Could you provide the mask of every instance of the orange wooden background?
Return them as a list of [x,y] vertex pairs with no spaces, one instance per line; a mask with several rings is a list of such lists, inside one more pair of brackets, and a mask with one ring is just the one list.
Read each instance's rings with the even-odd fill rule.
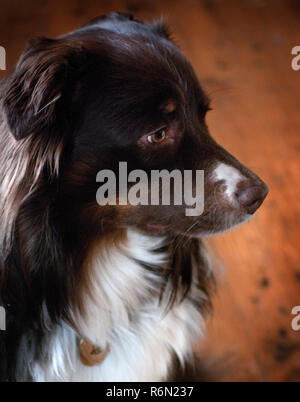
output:
[[[7,49],[7,63],[9,68],[15,63],[28,38],[36,36],[47,36],[54,37],[73,29],[97,15],[118,10],[132,10],[141,19],[151,19],[162,16],[166,17],[182,50],[191,61],[203,85],[211,95],[213,110],[209,115],[208,120],[211,131],[217,140],[264,179],[270,188],[270,194],[252,222],[248,223],[232,232],[208,240],[210,248],[215,252],[215,263],[219,278],[219,289],[214,301],[215,313],[208,321],[207,338],[197,348],[200,359],[214,380],[247,381],[269,381],[300,380],[300,333],[291,329],[291,308],[300,304],[300,219],[299,191],[300,187],[300,71],[296,72],[291,69],[291,48],[300,44],[300,1],[294,0],[205,0],[114,0],[110,1],[92,0],[26,0],[0,0],[0,44]],[[4,72],[0,72],[0,79],[4,76]]]

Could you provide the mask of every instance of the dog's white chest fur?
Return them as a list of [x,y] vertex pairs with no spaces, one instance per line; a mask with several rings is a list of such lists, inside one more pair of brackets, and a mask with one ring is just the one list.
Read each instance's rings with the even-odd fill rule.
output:
[[202,315],[188,298],[179,304],[175,304],[170,311],[166,312],[166,304],[159,304],[159,293],[162,279],[160,275],[142,266],[138,261],[156,267],[163,266],[166,254],[152,251],[163,243],[163,239],[150,237],[129,230],[126,242],[112,248],[102,245],[101,252],[94,251],[87,267],[89,274],[89,283],[83,301],[86,314],[72,313],[80,334],[88,338],[91,342],[104,348],[108,344],[110,348],[108,355],[100,365],[92,367],[84,366],[79,359],[78,334],[64,322],[59,326],[49,345],[48,358],[42,365],[33,364],[32,373],[35,381],[160,381],[166,378],[174,352],[182,363],[192,357],[192,348],[197,337],[201,333],[203,322]]

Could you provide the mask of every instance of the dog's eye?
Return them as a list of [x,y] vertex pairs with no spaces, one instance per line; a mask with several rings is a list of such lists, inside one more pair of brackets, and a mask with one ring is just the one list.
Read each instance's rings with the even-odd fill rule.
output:
[[152,144],[156,143],[160,143],[164,141],[165,140],[167,136],[166,133],[166,129],[164,128],[159,130],[153,134],[148,136],[147,138],[148,142]]
[[180,138],[180,133],[178,133],[174,126],[165,126],[158,129],[151,131],[139,138],[138,145],[142,148],[152,150],[154,151],[175,145]]

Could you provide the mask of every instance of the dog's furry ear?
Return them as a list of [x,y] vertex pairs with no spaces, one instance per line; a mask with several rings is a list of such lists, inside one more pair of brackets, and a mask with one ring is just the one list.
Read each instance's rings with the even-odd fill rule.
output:
[[43,131],[51,126],[59,117],[59,104],[61,106],[67,79],[70,54],[75,50],[64,41],[59,39],[55,40],[42,38],[30,42],[30,45],[21,57],[15,69],[8,78],[4,87],[4,98],[3,105],[9,127],[12,133],[16,139],[21,139],[33,133]]

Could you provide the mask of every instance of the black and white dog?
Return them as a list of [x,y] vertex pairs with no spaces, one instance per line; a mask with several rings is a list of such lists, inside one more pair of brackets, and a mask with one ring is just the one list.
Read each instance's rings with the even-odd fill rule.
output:
[[[203,315],[209,307],[213,276],[201,241],[202,237],[227,230],[251,218],[268,193],[266,185],[213,140],[204,121],[209,107],[209,101],[199,84],[191,66],[171,40],[163,23],[143,23],[126,14],[114,13],[106,17],[96,18],[81,28],[57,39],[39,39],[31,42],[12,73],[1,82],[0,115],[0,215],[0,280],[1,302],[6,312],[6,331],[0,331],[0,380],[5,381],[160,381],[168,379],[174,357],[181,363],[191,359],[193,346],[203,328]],[[205,206],[201,216],[185,216],[185,205],[98,205],[95,195],[99,186],[95,179],[98,171],[109,169],[118,175],[119,161],[127,161],[129,170],[140,169],[148,173],[155,169],[204,171]]]

